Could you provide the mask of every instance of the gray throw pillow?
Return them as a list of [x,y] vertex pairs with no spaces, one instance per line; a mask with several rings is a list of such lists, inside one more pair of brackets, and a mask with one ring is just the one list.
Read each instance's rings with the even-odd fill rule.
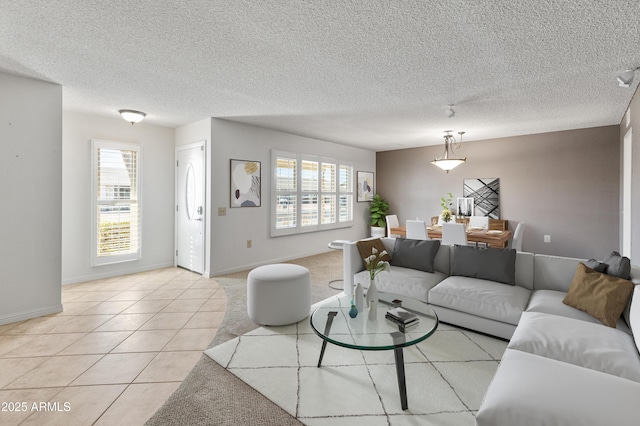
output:
[[606,272],[607,267],[607,263],[600,262],[594,259],[590,259],[582,263],[584,264],[584,265],[593,270],[597,272],[603,273]]
[[606,274],[615,276],[626,280],[630,280],[630,274],[631,268],[630,259],[626,257],[622,257],[617,251],[613,251],[610,255],[604,262],[607,266],[606,270]]
[[390,264],[392,266],[409,268],[434,273],[434,259],[438,252],[440,245],[440,240],[417,240],[401,238],[396,238],[394,249]]
[[481,248],[470,246],[455,245],[453,250],[452,267],[451,275],[456,275],[489,280],[511,285],[515,285],[515,273],[516,249]]

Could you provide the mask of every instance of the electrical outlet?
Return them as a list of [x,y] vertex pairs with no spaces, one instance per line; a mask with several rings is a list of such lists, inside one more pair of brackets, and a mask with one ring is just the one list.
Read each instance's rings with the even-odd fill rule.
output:
[[252,246],[252,240],[247,240],[246,242],[246,246],[247,248],[251,248]]
[[551,239],[550,235],[544,235],[544,242],[546,243],[550,243]]
[[226,214],[226,207],[218,207],[218,216],[225,216]]

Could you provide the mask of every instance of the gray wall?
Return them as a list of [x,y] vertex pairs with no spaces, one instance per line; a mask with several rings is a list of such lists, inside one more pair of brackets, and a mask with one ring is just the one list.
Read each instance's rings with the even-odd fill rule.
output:
[[2,205],[0,212],[0,266],[1,273],[0,324],[8,323],[61,311],[61,213],[62,183],[61,173],[62,161],[62,87],[58,85],[16,76],[0,73],[0,191],[0,198]]
[[[510,228],[514,229],[518,222],[526,222],[522,250],[537,253],[586,258],[604,258],[613,250],[619,250],[620,133],[619,126],[602,127],[463,143],[456,155],[468,158],[467,162],[447,174],[429,162],[442,154],[443,145],[377,153],[377,192],[390,201],[393,212],[397,213],[401,222],[418,217],[424,219],[440,213],[440,197],[451,191],[455,198],[462,196],[463,179],[468,178],[500,178],[500,218],[509,220]],[[543,243],[544,234],[551,236],[551,243]]]

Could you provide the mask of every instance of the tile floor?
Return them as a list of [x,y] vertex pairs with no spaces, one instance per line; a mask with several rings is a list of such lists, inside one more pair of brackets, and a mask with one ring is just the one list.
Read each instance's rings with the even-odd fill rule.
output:
[[62,287],[63,313],[0,326],[0,425],[141,425],[156,411],[181,383],[213,339],[224,316],[226,305],[226,293],[215,281],[179,268],[169,268]]

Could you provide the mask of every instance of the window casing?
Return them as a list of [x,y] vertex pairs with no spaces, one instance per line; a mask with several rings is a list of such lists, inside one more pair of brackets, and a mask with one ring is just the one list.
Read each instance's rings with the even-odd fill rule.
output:
[[272,154],[272,236],[278,236],[351,226],[353,225],[353,166],[348,162],[308,155],[274,150]]
[[140,221],[141,205],[141,149],[140,145],[99,140],[92,140],[92,266],[137,260],[141,258],[141,225]]

